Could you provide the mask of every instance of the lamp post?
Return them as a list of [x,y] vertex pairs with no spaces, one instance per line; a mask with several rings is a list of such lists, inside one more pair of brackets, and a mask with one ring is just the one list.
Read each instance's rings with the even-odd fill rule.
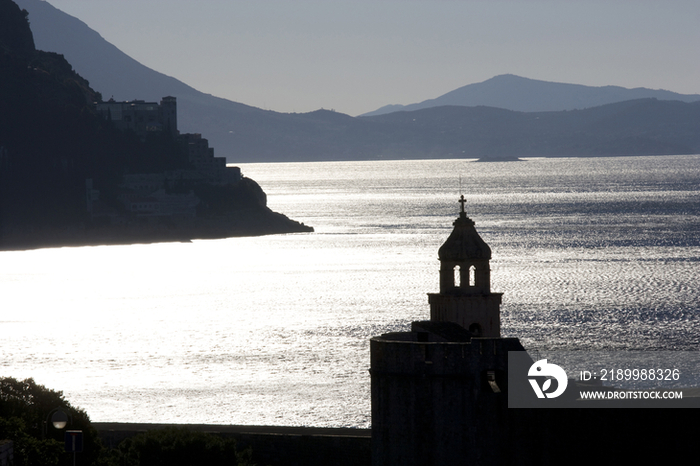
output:
[[60,430],[64,429],[72,418],[66,411],[66,408],[62,407],[57,407],[50,411],[47,416],[43,426],[43,439],[45,439],[47,435],[48,431],[48,425],[50,421],[54,428],[55,429]]
[[[63,430],[69,423],[72,423],[72,416],[66,407],[57,407],[49,412],[44,422],[43,431],[43,439],[47,438],[49,421],[53,426],[55,430]],[[76,462],[76,453],[83,450],[83,434],[81,430],[70,430],[65,432],[64,439],[66,452],[73,452],[73,465],[75,466]]]

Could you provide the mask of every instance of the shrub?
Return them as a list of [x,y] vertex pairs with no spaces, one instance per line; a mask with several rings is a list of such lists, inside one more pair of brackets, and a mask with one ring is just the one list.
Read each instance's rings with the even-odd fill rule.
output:
[[191,431],[185,428],[177,428],[173,427],[146,432],[125,440],[118,445],[116,453],[118,464],[125,466],[188,466],[202,465],[215,466],[253,466],[250,450],[237,451],[235,440],[222,438],[218,435]]
[[97,432],[91,425],[88,415],[82,410],[71,406],[64,398],[62,392],[48,389],[30,378],[22,381],[10,377],[0,378],[0,439],[8,439],[13,441],[15,466],[27,466],[40,465],[44,466],[72,464],[72,456],[64,452],[64,431],[53,428],[49,416],[58,408],[64,411],[70,418],[67,429],[83,431],[83,452],[78,454],[78,464],[85,465],[100,464],[99,459],[103,452],[103,448]]

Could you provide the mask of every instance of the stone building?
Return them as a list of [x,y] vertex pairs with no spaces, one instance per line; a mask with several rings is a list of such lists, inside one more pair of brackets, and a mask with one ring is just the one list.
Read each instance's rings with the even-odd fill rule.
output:
[[[117,129],[132,131],[143,139],[150,133],[167,131],[178,141],[185,152],[193,169],[171,171],[166,177],[168,182],[179,181],[186,185],[205,183],[218,185],[235,184],[239,182],[241,178],[240,167],[227,167],[227,161],[225,157],[215,157],[213,148],[209,146],[208,140],[198,133],[186,133],[180,134],[177,125],[177,97],[167,96],[161,99],[160,103],[139,100],[119,102],[112,99],[106,102],[99,102],[95,104],[97,112],[112,123]],[[162,179],[158,186],[154,187],[151,192],[164,187]],[[0,152],[0,162],[2,162],[2,152]],[[125,185],[130,182],[125,179]]]
[[235,184],[240,181],[241,177],[240,167],[227,167],[225,157],[215,157],[214,152],[214,148],[209,147],[208,140],[204,138],[198,133],[187,133],[179,135],[178,140],[186,152],[189,161],[192,165],[194,169],[187,173],[177,173],[186,182],[192,181],[196,182],[200,182],[204,181],[208,183],[221,185],[226,184]]
[[[490,268],[491,250],[478,234],[471,219],[467,218],[462,195],[460,213],[454,224],[454,230],[438,253],[440,262],[440,293],[429,294],[430,321],[413,322],[410,332],[386,334],[371,339],[372,465],[515,464],[533,462],[523,457],[514,457],[512,451],[518,451],[521,456],[526,449],[516,447],[521,442],[528,442],[527,436],[513,434],[511,427],[523,423],[514,423],[512,418],[518,415],[517,411],[508,409],[508,379],[507,375],[508,351],[525,351],[517,338],[500,338],[500,312],[501,294],[490,291]],[[502,447],[507,443],[516,449]]]
[[474,222],[468,218],[464,209],[465,200],[463,195],[459,201],[461,205],[460,215],[453,224],[455,229],[438,252],[440,263],[440,294],[428,294],[431,312],[431,322],[453,322],[470,331],[473,336],[500,337],[500,308],[502,293],[492,293],[490,289],[490,268],[491,250],[476,231]]
[[99,102],[95,104],[97,112],[114,124],[116,128],[123,130],[131,130],[141,137],[145,137],[147,133],[166,131],[174,136],[178,135],[177,120],[177,105],[175,97],[169,96],[162,98],[160,103],[138,100],[119,102],[112,99],[106,102]]

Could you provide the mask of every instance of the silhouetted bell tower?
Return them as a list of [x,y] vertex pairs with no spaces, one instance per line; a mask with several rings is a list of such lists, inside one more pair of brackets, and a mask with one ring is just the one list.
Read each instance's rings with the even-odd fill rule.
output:
[[454,228],[451,234],[438,251],[440,263],[440,294],[428,294],[430,303],[431,321],[456,323],[468,330],[475,336],[488,337],[500,337],[500,308],[502,293],[490,293],[490,268],[491,250],[475,230],[474,223],[466,214],[464,206],[466,201],[462,195],[460,199],[460,216],[453,222]]

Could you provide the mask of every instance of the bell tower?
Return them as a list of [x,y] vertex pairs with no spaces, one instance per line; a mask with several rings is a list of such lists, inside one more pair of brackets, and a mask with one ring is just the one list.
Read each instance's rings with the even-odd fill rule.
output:
[[[429,294],[430,321],[412,322],[410,332],[387,333],[370,339],[372,412],[372,466],[408,466],[482,464],[493,465],[540,464],[544,458],[537,456],[541,448],[533,449],[531,445],[542,445],[535,439],[541,430],[531,428],[532,419],[522,422],[523,410],[508,409],[508,393],[521,382],[510,383],[508,375],[508,357],[511,352],[525,352],[518,338],[500,338],[500,306],[502,294],[490,291],[490,268],[491,250],[475,230],[474,222],[466,216],[464,195],[459,200],[461,207],[452,232],[438,251],[440,263],[440,293]],[[523,375],[522,382],[528,390],[527,376]],[[525,364],[526,371],[534,361]]]
[[500,337],[500,308],[502,293],[492,293],[490,289],[490,269],[491,249],[478,234],[471,219],[467,216],[464,206],[466,201],[462,195],[459,201],[461,205],[459,217],[453,223],[454,229],[444,244],[439,248],[438,255],[440,262],[440,292],[428,294],[429,298],[431,322],[453,322],[470,331],[474,337]]

